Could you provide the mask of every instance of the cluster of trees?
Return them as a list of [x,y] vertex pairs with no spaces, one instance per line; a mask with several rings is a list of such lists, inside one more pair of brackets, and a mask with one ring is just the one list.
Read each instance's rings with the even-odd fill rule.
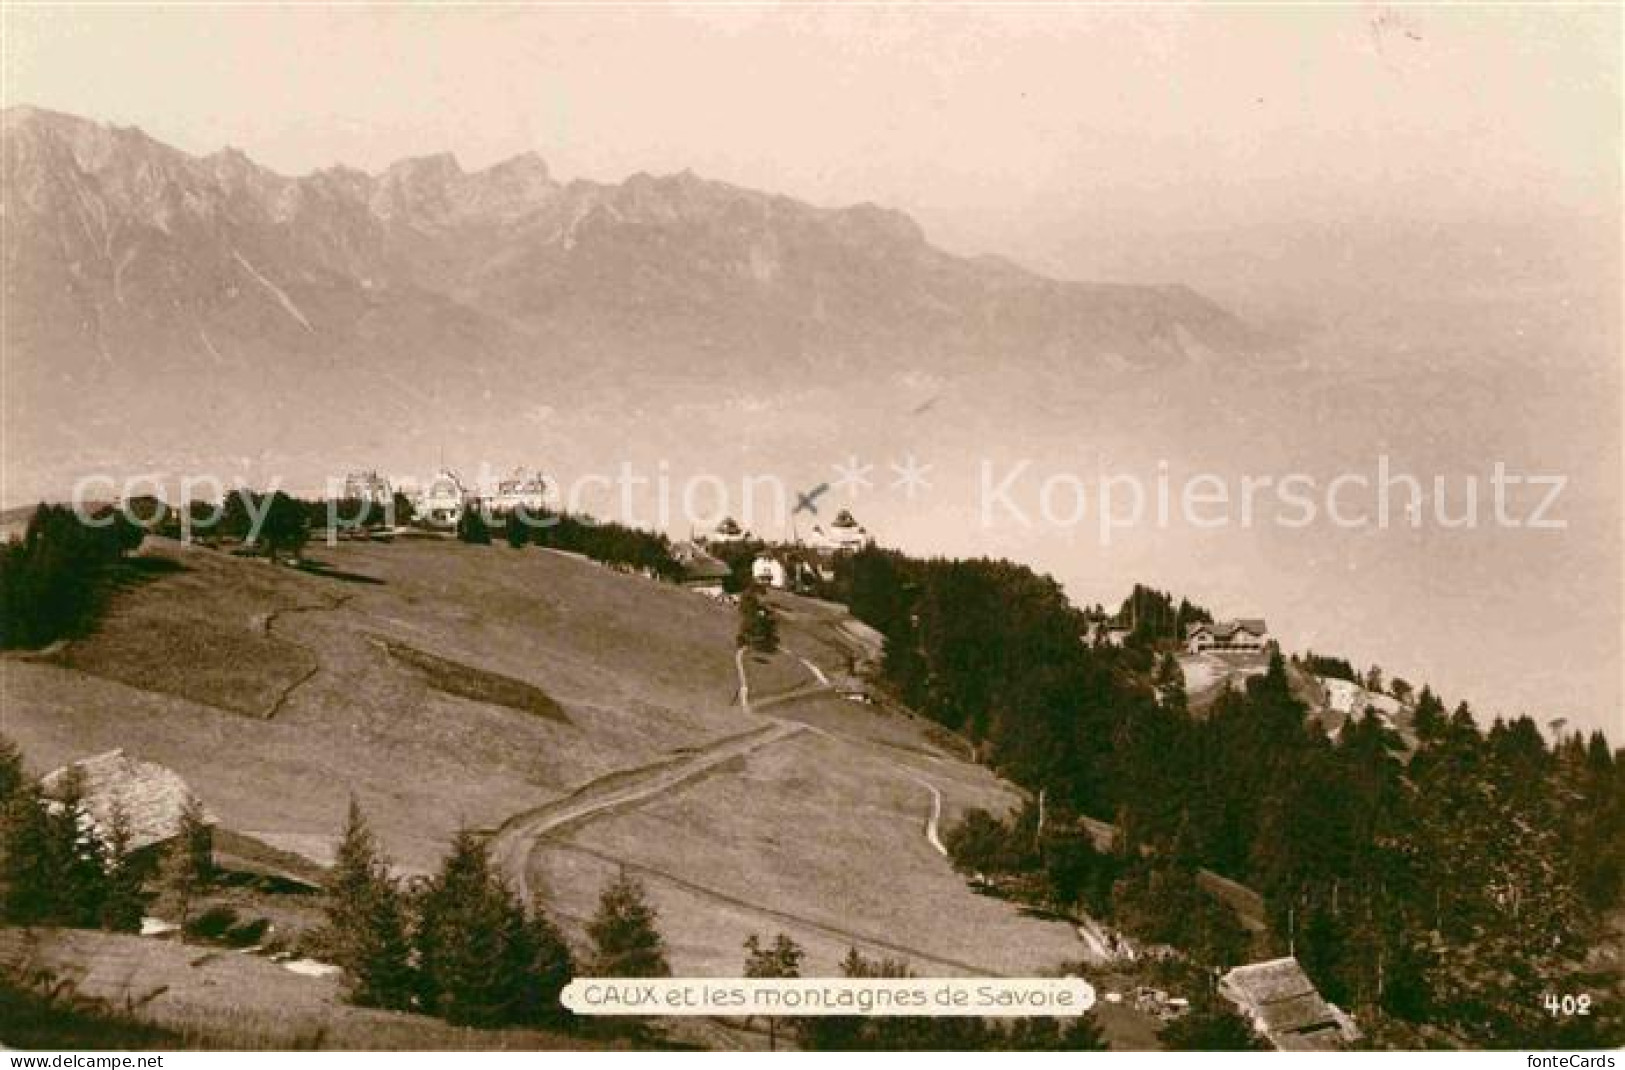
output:
[[1004,819],[975,808],[947,830],[943,841],[957,870],[992,883],[1004,893],[1065,914],[1079,909],[1146,943],[1182,948],[1205,971],[1228,969],[1249,960],[1250,938],[1231,910],[1200,886],[1197,866],[1187,857],[1171,857],[1143,850],[1127,852],[1123,838],[1101,851],[1070,815],[1052,809],[1043,829],[1038,828],[1036,807],[1029,804]]
[[[328,502],[300,500],[280,490],[264,493],[241,487],[226,493],[218,503],[191,501],[182,510],[150,498],[127,503],[125,511],[143,527],[170,538],[234,539],[252,543],[274,561],[283,553],[297,556],[308,541],[312,530],[328,525]],[[351,503],[347,516],[359,516],[362,503]]]
[[1183,643],[1188,625],[1201,622],[1213,622],[1211,612],[1182,598],[1175,604],[1174,595],[1136,583],[1120,607],[1116,619],[1130,625],[1131,630],[1126,640],[1128,646],[1149,649],[1163,649]]
[[114,811],[110,828],[96,829],[84,807],[82,781],[71,772],[48,793],[24,775],[21,754],[12,742],[0,735],[0,920],[12,925],[99,928],[114,931],[139,931],[143,914],[155,908],[184,926],[191,920],[192,909],[214,880],[209,834],[201,806],[193,801],[182,814],[180,835],[161,856],[133,853],[128,815]]
[[[393,877],[358,806],[353,801],[327,890],[326,925],[318,941],[325,954],[344,971],[349,999],[361,1005],[432,1013],[456,1024],[484,1027],[518,1024],[567,1025],[569,1017],[558,998],[576,969],[571,950],[545,912],[525,904],[492,866],[483,843],[469,831],[459,832],[436,875],[411,887]],[[622,873],[605,888],[588,932],[595,948],[588,970],[593,976],[652,977],[669,975],[664,943],[641,885]]]
[[529,544],[579,554],[607,566],[649,573],[666,580],[675,580],[681,575],[681,568],[671,555],[670,543],[666,536],[618,524],[562,512],[549,512],[533,518],[515,511],[504,518],[503,535],[508,544],[516,548]]
[[1361,677],[1347,659],[1308,651],[1300,659],[1307,670],[1317,676],[1348,681],[1357,684],[1362,682]]
[[707,545],[706,551],[728,567],[730,573],[724,580],[724,592],[737,594],[749,590],[755,583],[752,567],[757,556],[766,550],[766,544],[758,539],[743,539],[733,542],[713,542]]
[[[1009,1020],[947,1017],[864,1017],[830,1016],[797,1019],[791,1022],[803,1050],[820,1051],[1102,1051],[1108,1048],[1094,1018],[1087,1014],[1074,1018],[1028,1017]],[[747,943],[746,976],[799,976],[800,952],[782,933],[770,947],[762,947],[754,935]],[[870,960],[852,948],[840,965],[843,978],[906,978],[916,976],[906,962],[889,959]]]
[[80,633],[93,623],[119,562],[139,546],[146,532],[115,509],[104,509],[87,518],[68,506],[39,505],[21,538],[0,545],[0,648],[33,648]]
[[759,653],[773,653],[779,648],[779,638],[777,617],[771,606],[752,589],[747,589],[740,597],[738,606],[739,618],[737,645]]
[[[1058,823],[1070,812],[1114,819],[1131,872],[1112,876],[1113,898],[1125,878],[1125,917],[1133,901],[1186,903],[1179,874],[1203,867],[1252,886],[1266,896],[1276,948],[1294,947],[1312,977],[1332,999],[1400,1021],[1443,1024],[1475,1043],[1547,1047],[1563,1032],[1619,1028],[1597,1013],[1553,1024],[1539,991],[1587,991],[1584,951],[1599,940],[1605,913],[1619,905],[1625,861],[1625,760],[1600,733],[1549,743],[1527,716],[1481,729],[1464,703],[1452,712],[1426,687],[1416,699],[1414,749],[1372,713],[1350,719],[1334,739],[1308,719],[1279,656],[1244,689],[1227,692],[1202,719],[1187,710],[1177,659],[1078,642],[1084,619],[1052,580],[1005,561],[913,560],[891,551],[865,550],[849,561],[842,588],[854,614],[886,635],[885,676],[904,701],[969,738],[1000,772],[1047,798]],[[1170,924],[1171,938],[1223,946],[1224,936],[1183,933]],[[1173,870],[1133,877],[1142,854]]]

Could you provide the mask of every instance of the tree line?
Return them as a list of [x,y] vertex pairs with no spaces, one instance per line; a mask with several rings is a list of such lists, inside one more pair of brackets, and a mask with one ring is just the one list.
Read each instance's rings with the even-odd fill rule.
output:
[[[529,545],[579,554],[606,566],[640,572],[663,580],[674,581],[681,576],[682,568],[672,556],[669,539],[664,535],[566,512],[543,511],[532,515],[520,509],[500,515],[500,538],[515,550]],[[493,541],[493,533],[479,509],[464,509],[456,529],[458,538],[465,543],[488,545]]]

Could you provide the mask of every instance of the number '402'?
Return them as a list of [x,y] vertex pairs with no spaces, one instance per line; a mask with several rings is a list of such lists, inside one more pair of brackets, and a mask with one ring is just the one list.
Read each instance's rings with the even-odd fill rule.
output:
[[1591,996],[1585,993],[1577,994],[1565,994],[1561,996],[1554,994],[1547,994],[1544,998],[1544,1006],[1548,1013],[1554,1017],[1588,1016],[1591,1012]]

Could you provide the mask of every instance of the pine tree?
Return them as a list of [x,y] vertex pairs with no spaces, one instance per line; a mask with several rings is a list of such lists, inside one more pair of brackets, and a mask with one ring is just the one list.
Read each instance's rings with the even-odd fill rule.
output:
[[[776,937],[772,946],[763,947],[757,934],[752,934],[745,943],[746,956],[743,974],[748,978],[795,978],[800,976],[800,967],[806,952],[782,931]],[[772,1016],[768,1016],[770,1051],[776,1049],[778,1019]]]
[[58,882],[58,905],[54,912],[56,924],[87,928],[100,926],[102,906],[107,892],[105,848],[83,803],[83,783],[81,771],[75,766],[56,789],[55,798],[46,802],[49,863]]
[[201,802],[195,796],[188,800],[181,816],[179,835],[166,848],[159,870],[158,879],[160,908],[184,930],[192,918],[192,914],[199,901],[212,885],[214,876],[212,857],[211,834]]
[[1182,712],[1187,711],[1188,701],[1184,674],[1176,655],[1171,652],[1165,652],[1159,664],[1156,679],[1162,705],[1166,708]]
[[505,521],[504,534],[506,541],[510,547],[517,549],[525,546],[529,540],[530,532],[523,515],[523,510],[515,509],[507,513]]
[[655,924],[657,914],[648,904],[643,886],[623,871],[602,892],[597,911],[587,928],[595,949],[592,973],[596,976],[632,978],[670,976],[671,971],[665,955],[664,942]]
[[777,651],[779,642],[776,616],[771,607],[766,604],[754,590],[746,590],[739,600],[739,628],[737,636],[738,645],[760,653],[771,653]]
[[48,923],[52,918],[60,888],[45,805],[33,785],[25,785],[14,793],[0,818],[0,919],[15,925],[34,925]]
[[148,897],[145,888],[145,871],[143,866],[131,856],[131,831],[127,812],[122,804],[115,804],[107,836],[105,893],[100,909],[100,923],[103,928],[114,931],[139,932]]
[[389,875],[387,862],[379,856],[376,843],[357,802],[352,797],[345,830],[327,890],[327,936],[333,961],[345,971],[350,1001],[359,1005],[399,1009],[409,1008],[414,987],[404,902],[397,884]]
[[457,526],[457,538],[466,543],[480,545],[490,545],[491,537],[480,508],[470,505],[462,510]]
[[1269,1046],[1246,1021],[1227,1007],[1216,1002],[1194,1008],[1188,1013],[1170,1023],[1159,1032],[1158,1038],[1167,1051],[1257,1051],[1268,1050]]
[[454,1023],[485,1026],[561,1017],[556,997],[572,971],[568,951],[554,927],[540,914],[529,916],[507,885],[492,872],[485,847],[467,829],[459,833],[423,900],[418,934],[419,966],[424,1006]]
[[15,790],[0,816],[0,917],[13,924],[99,927],[108,889],[104,847],[82,803],[82,777],[76,768],[56,786],[51,797],[44,796],[35,786],[25,783]]
[[4,808],[6,804],[24,788],[26,781],[21,753],[15,743],[0,733],[0,809]]
[[526,1009],[525,1020],[542,1023],[559,1023],[569,1020],[569,1011],[562,1006],[560,996],[574,974],[574,961],[568,945],[550,919],[539,908],[531,914],[528,923],[528,940],[531,962],[526,982],[524,1001]]

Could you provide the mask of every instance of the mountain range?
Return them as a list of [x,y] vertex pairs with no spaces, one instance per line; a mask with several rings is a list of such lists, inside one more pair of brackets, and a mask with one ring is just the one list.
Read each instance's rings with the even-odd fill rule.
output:
[[533,153],[469,173],[449,154],[403,160],[374,175],[341,166],[291,178],[261,167],[235,148],[195,157],[140,132],[40,109],[14,106],[3,113],[5,411],[12,482],[22,467],[42,478],[141,462],[175,468],[275,450],[360,456],[404,432],[440,436],[608,395],[679,403],[761,383],[835,386],[884,371],[944,378],[1063,378],[1246,358],[1269,345],[1261,333],[1189,288],[1055,281],[994,257],[961,258],[933,246],[907,214],[870,205],[829,209],[692,175],[636,175],[618,184],[557,180]]

